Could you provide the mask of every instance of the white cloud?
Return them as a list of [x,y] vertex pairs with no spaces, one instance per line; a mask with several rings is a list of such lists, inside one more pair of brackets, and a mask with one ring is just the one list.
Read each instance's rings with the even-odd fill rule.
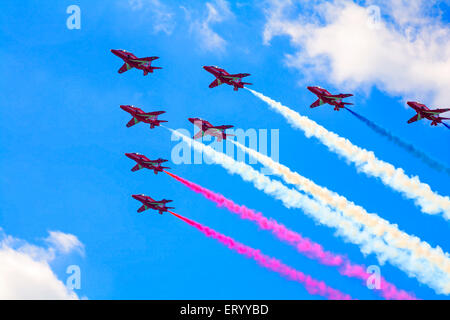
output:
[[213,30],[212,25],[220,23],[233,18],[234,16],[227,1],[223,0],[215,0],[212,2],[208,2],[205,4],[206,8],[206,13],[203,18],[197,19],[192,19],[193,13],[188,9],[181,7],[185,11],[187,20],[190,22],[190,31],[197,39],[203,49],[207,51],[222,51],[226,48],[227,41],[215,31]]
[[[345,89],[370,89],[373,85],[392,95],[400,95],[405,100],[417,100],[438,107],[447,107],[450,100],[450,29],[439,20],[439,12],[431,5],[432,1],[379,0],[367,1],[365,7],[348,0],[320,1],[305,2],[299,15],[295,16],[297,2],[286,0],[273,0],[269,1],[265,12],[267,19],[263,35],[265,43],[269,43],[274,36],[287,36],[292,46],[296,48],[296,52],[285,56],[287,65],[301,71],[307,81],[325,81]],[[370,4],[379,6],[382,19],[378,20],[373,11],[366,9]]]
[[78,296],[72,291],[67,289],[62,281],[60,281],[52,270],[49,264],[55,257],[57,252],[67,254],[75,250],[80,250],[84,247],[79,240],[73,235],[59,232],[50,232],[50,236],[46,240],[49,245],[47,248],[37,246],[22,240],[5,235],[0,228],[0,299],[78,299]]
[[147,16],[149,21],[151,21],[153,28],[154,33],[163,32],[169,35],[172,33],[175,27],[175,23],[173,20],[173,14],[167,6],[159,0],[130,0],[128,1],[130,8],[134,11],[141,11]]
[[59,231],[49,231],[49,237],[45,239],[49,243],[56,249],[62,253],[67,254],[74,250],[78,251],[80,254],[84,254],[84,248],[83,244],[79,241],[77,237],[71,234],[67,234]]

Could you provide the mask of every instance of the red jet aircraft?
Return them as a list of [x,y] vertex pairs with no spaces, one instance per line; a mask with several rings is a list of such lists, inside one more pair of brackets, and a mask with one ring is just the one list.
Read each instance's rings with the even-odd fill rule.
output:
[[151,209],[158,211],[159,211],[159,214],[163,214],[163,212],[167,212],[169,208],[170,209],[175,209],[172,207],[167,207],[166,204],[170,202],[172,202],[172,200],[168,200],[164,199],[160,201],[157,201],[148,196],[147,196],[143,194],[139,195],[132,195],[133,198],[139,201],[143,204],[143,205],[136,211],[140,213],[146,210]]
[[244,88],[244,85],[251,85],[251,83],[242,82],[242,78],[251,75],[247,73],[230,74],[226,71],[216,66],[204,66],[203,68],[207,71],[214,75],[216,78],[209,86],[209,88],[213,88],[225,83],[229,85],[233,86],[235,91],[238,91],[238,88]]
[[310,86],[306,88],[318,97],[318,98],[310,107],[310,108],[314,108],[322,105],[326,103],[327,103],[334,106],[334,110],[339,111],[340,109],[345,107],[345,105],[352,105],[352,103],[350,103],[342,102],[342,98],[343,99],[354,95],[350,94],[343,94],[333,95],[325,89],[315,86]]
[[407,104],[417,112],[417,114],[407,121],[407,123],[411,123],[421,119],[425,118],[432,121],[430,126],[437,126],[438,123],[442,123],[442,120],[449,120],[450,118],[440,117],[439,114],[445,112],[450,111],[450,109],[435,109],[431,110],[426,106],[420,103],[408,101]]
[[153,73],[153,70],[158,69],[163,69],[160,67],[154,67],[150,65],[153,60],[159,59],[159,57],[150,57],[138,58],[133,54],[125,50],[121,50],[111,49],[112,53],[120,58],[124,61],[124,65],[118,70],[118,73],[123,73],[133,68],[143,70],[144,77],[149,73]]
[[235,127],[231,125],[213,126],[212,124],[205,120],[203,120],[199,118],[188,118],[189,121],[201,129],[200,130],[199,132],[193,136],[193,140],[194,139],[202,138],[204,135],[208,135],[216,137],[218,142],[221,142],[224,138],[225,140],[228,136],[232,136],[234,135],[227,134],[226,135],[225,130],[233,127]]
[[142,155],[138,153],[125,153],[126,156],[131,159],[137,162],[137,164],[130,170],[134,172],[143,168],[150,169],[148,170],[153,170],[155,174],[156,174],[163,171],[163,169],[171,169],[168,167],[164,167],[160,165],[164,162],[165,162],[169,161],[164,159],[158,158],[160,159],[152,160],[148,159],[145,155]]
[[165,113],[165,111],[158,111],[147,113],[146,113],[142,110],[139,108],[133,106],[127,105],[121,105],[120,108],[129,113],[134,117],[128,122],[126,126],[130,127],[140,122],[142,122],[150,124],[150,128],[152,129],[156,126],[160,126],[160,123],[167,122],[167,121],[157,119],[158,116]]

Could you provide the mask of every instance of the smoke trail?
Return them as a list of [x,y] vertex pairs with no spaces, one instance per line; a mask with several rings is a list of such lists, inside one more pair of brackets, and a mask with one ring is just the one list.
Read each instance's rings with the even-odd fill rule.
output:
[[[186,186],[193,191],[199,193],[209,200],[214,202],[220,207],[224,207],[231,212],[239,215],[241,219],[249,220],[257,223],[260,228],[264,230],[269,230],[279,239],[295,247],[301,253],[307,257],[315,260],[324,265],[337,267],[340,274],[345,276],[352,277],[362,280],[363,285],[367,286],[367,280],[371,275],[366,272],[366,267],[362,265],[358,265],[354,264],[345,256],[326,251],[323,248],[320,244],[314,242],[298,233],[287,228],[283,225],[274,220],[264,217],[261,213],[237,204],[221,195],[213,192],[203,187],[171,173],[164,171],[169,175]],[[412,295],[397,288],[383,278],[380,279],[380,290],[375,291],[386,299],[409,300],[417,299]]]
[[285,117],[290,124],[294,127],[303,130],[307,138],[314,136],[332,151],[354,163],[358,169],[370,176],[378,177],[386,185],[400,192],[406,197],[414,200],[416,204],[420,207],[422,212],[429,214],[435,214],[442,213],[446,220],[450,219],[450,198],[447,196],[442,196],[432,191],[429,185],[421,182],[417,176],[413,177],[407,176],[402,168],[396,168],[390,164],[376,158],[373,152],[361,148],[354,145],[347,139],[343,138],[319,125],[315,122],[293,110],[271,99],[256,91],[246,88],[254,95],[264,101],[273,109]]
[[229,248],[248,258],[252,258],[262,266],[272,271],[276,272],[290,280],[302,283],[308,292],[313,295],[319,295],[331,300],[351,300],[350,296],[328,286],[322,281],[316,280],[307,275],[284,264],[277,259],[264,255],[258,250],[252,248],[240,243],[229,237],[217,232],[210,228],[202,225],[196,222],[169,211],[173,215],[199,230],[208,237],[215,239]]
[[[444,272],[433,262],[413,254],[409,248],[402,249],[387,245],[385,241],[367,230],[367,226],[350,219],[293,189],[288,188],[279,182],[274,181],[255,170],[250,166],[242,162],[238,162],[226,155],[217,151],[174,130],[167,128],[191,147],[204,154],[213,162],[220,165],[230,173],[240,175],[244,180],[252,183],[256,188],[281,201],[285,207],[302,209],[305,213],[319,223],[337,229],[336,234],[351,242],[360,246],[360,250],[364,254],[375,253],[381,265],[387,261],[412,277],[434,289],[437,293],[450,294],[450,279],[449,274]],[[439,248],[435,248],[436,255],[440,256],[441,261],[449,258]],[[415,243],[420,243],[420,238],[409,236]],[[430,246],[426,243],[422,245],[426,248]]]
[[370,120],[346,107],[344,108],[348,111],[358,119],[364,123],[375,132],[385,137],[414,156],[421,160],[430,167],[439,171],[442,171],[450,175],[450,169],[443,164],[438,161],[433,159],[423,152],[419,150],[409,143],[402,140],[388,131]]
[[383,238],[388,245],[410,250],[414,255],[431,261],[437,265],[443,271],[450,274],[450,261],[447,256],[438,246],[438,250],[434,249],[427,243],[420,240],[416,237],[412,237],[397,228],[397,226],[392,224],[373,213],[369,214],[363,207],[357,205],[338,194],[316,184],[312,181],[302,176],[296,172],[292,172],[289,168],[273,160],[269,157],[245,146],[235,141],[229,140],[235,145],[265,166],[269,168],[276,174],[283,178],[284,182],[296,185],[299,190],[309,193],[317,200],[323,204],[331,207],[341,212],[346,216],[364,225],[371,233]]

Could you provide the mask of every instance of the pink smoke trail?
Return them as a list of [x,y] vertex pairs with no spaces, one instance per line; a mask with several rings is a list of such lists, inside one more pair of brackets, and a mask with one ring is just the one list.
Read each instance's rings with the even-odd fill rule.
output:
[[219,233],[212,229],[194,221],[169,211],[173,215],[199,230],[207,236],[217,240],[229,248],[249,258],[251,258],[258,262],[261,266],[278,273],[284,276],[290,280],[296,281],[304,285],[308,293],[325,297],[332,300],[351,300],[350,296],[328,286],[322,281],[318,281],[307,275],[284,264],[280,261],[263,254],[258,250],[242,244],[229,237]]
[[[220,207],[224,207],[233,213],[237,214],[243,219],[249,220],[257,223],[260,228],[264,230],[270,230],[279,239],[286,242],[293,246],[301,253],[311,259],[313,259],[324,265],[337,267],[340,274],[346,276],[356,278],[361,280],[365,286],[371,274],[367,273],[364,265],[353,264],[347,257],[324,250],[320,244],[314,242],[298,233],[287,228],[283,225],[272,219],[268,219],[260,213],[246,207],[239,205],[219,194],[213,192],[205,188],[171,173],[167,172],[166,173],[186,186],[193,191],[199,193],[209,200],[213,201]],[[394,285],[381,278],[380,281],[380,290],[376,290],[386,299],[399,300],[416,300],[414,295],[399,289]]]

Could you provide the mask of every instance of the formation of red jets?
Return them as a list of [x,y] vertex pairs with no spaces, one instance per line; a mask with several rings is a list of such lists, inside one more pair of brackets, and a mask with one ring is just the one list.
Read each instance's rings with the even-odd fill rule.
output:
[[[320,106],[324,104],[329,104],[334,106],[334,110],[338,111],[343,108],[345,108],[345,105],[352,105],[352,103],[343,102],[342,99],[353,96],[352,94],[341,94],[333,95],[327,91],[327,90],[317,86],[314,86],[306,88],[310,91],[319,98],[309,108],[314,108]],[[406,122],[409,124],[424,118],[430,120],[432,126],[437,126],[438,123],[442,123],[442,120],[449,120],[450,118],[440,117],[439,114],[450,111],[450,109],[430,109],[422,103],[408,101],[407,104],[418,113]]]
[[[142,70],[144,76],[154,72],[155,69],[163,69],[160,67],[152,66],[152,61],[160,58],[155,56],[140,58],[125,50],[119,50],[111,49],[112,53],[123,60],[124,64],[119,68],[118,73],[123,73],[133,68]],[[216,66],[204,66],[203,68],[214,76],[215,80],[209,85],[209,88],[214,88],[222,84],[232,85],[234,92],[246,85],[251,85],[251,83],[241,81],[244,77],[251,76],[247,73],[230,74],[225,70]],[[326,104],[333,106],[336,112],[348,105],[354,105],[351,103],[341,101],[354,95],[352,94],[341,94],[334,95],[325,89],[318,86],[308,86],[307,89],[317,96],[317,100],[312,103],[310,108],[314,108]],[[120,108],[129,113],[133,118],[125,125],[129,128],[140,122],[149,124],[151,129],[167,121],[158,119],[158,116],[166,112],[162,111],[145,112],[140,108],[129,105],[121,105]],[[416,115],[407,121],[408,124],[422,119],[426,119],[430,120],[432,126],[436,126],[444,120],[450,120],[450,118],[441,117],[440,114],[445,112],[450,111],[450,108],[444,109],[430,109],[423,104],[416,102],[408,101],[407,104],[416,111]],[[189,121],[201,130],[193,136],[193,139],[199,139],[206,135],[216,137],[219,142],[226,139],[231,134],[226,134],[225,130],[234,127],[230,125],[213,126],[210,122],[199,118],[188,118]],[[151,170],[156,174],[170,168],[161,166],[161,163],[169,161],[161,158],[154,160],[149,160],[146,156],[136,153],[127,153],[124,155],[138,163],[130,170],[134,172],[144,168]],[[166,206],[166,204],[173,201],[164,199],[157,201],[148,196],[142,194],[140,195],[132,195],[133,198],[141,202],[142,206],[137,211],[142,212],[148,209],[152,209],[157,211],[161,214],[175,208]]]

